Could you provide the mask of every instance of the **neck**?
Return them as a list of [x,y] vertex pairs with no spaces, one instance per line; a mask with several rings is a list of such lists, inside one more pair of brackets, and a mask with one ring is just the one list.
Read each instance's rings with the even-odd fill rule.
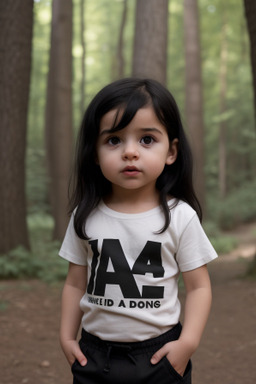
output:
[[146,195],[145,190],[141,191],[135,190],[126,190],[119,193],[118,191],[114,191],[104,199],[105,204],[110,208],[117,211],[125,213],[137,213],[147,211],[156,207],[159,205],[159,192],[155,189],[153,193],[147,194]]

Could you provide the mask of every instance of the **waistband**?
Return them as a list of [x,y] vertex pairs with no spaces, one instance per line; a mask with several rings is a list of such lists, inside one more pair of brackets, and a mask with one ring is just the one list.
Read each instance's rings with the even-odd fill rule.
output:
[[115,342],[101,339],[96,336],[89,333],[82,329],[82,339],[85,344],[89,347],[90,346],[96,349],[108,351],[110,346],[113,351],[119,352],[133,352],[133,354],[138,354],[148,352],[154,353],[162,346],[168,342],[176,340],[179,338],[182,328],[180,322],[175,326],[165,333],[157,337],[137,342]]

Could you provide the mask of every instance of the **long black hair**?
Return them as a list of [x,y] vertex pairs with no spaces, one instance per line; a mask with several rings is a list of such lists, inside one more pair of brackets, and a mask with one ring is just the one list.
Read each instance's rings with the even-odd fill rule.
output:
[[162,173],[157,179],[156,186],[160,194],[160,203],[163,209],[165,220],[165,224],[160,233],[165,231],[170,223],[170,211],[167,201],[169,195],[186,202],[197,212],[200,220],[202,219],[202,213],[200,205],[193,188],[192,175],[193,168],[191,151],[183,128],[178,107],[172,94],[162,85],[155,80],[128,78],[116,81],[106,86],[93,98],[86,111],[83,118],[77,142],[75,164],[75,170],[73,176],[73,188],[70,198],[70,213],[75,209],[74,220],[74,227],[77,235],[83,239],[88,239],[85,229],[85,225],[87,218],[103,197],[109,194],[111,190],[111,183],[104,177],[96,160],[96,144],[99,134],[101,118],[109,111],[122,108],[122,117],[118,124],[112,127],[112,132],[120,130],[127,126],[140,108],[151,105],[159,120],[166,128],[170,142],[178,138],[178,153],[176,161],[170,165],[166,165]]

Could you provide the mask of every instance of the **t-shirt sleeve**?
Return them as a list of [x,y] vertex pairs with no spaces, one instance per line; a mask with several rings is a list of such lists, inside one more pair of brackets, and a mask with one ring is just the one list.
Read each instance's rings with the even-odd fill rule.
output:
[[183,272],[189,271],[200,267],[210,262],[218,257],[206,234],[205,233],[196,214],[195,214],[189,222],[183,231],[181,235],[176,257],[177,262],[179,266],[180,271]]
[[59,252],[59,256],[75,264],[82,265],[87,265],[87,256],[88,250],[86,241],[79,238],[76,233],[74,227],[74,214],[72,214],[67,229],[62,245]]

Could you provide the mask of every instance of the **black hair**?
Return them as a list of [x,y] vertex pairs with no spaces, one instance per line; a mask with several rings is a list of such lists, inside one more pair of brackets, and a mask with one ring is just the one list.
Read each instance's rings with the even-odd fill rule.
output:
[[155,80],[145,79],[126,78],[114,82],[104,87],[91,101],[83,117],[77,143],[75,163],[75,169],[73,177],[73,189],[70,200],[70,212],[75,210],[74,219],[74,227],[77,235],[83,239],[88,239],[85,229],[85,225],[87,218],[103,197],[109,194],[111,190],[111,184],[103,175],[99,166],[96,161],[96,144],[99,134],[101,118],[109,111],[122,108],[122,116],[118,124],[112,127],[112,131],[121,130],[129,124],[139,109],[149,105],[153,107],[155,113],[159,120],[166,128],[170,142],[178,138],[178,152],[176,161],[170,165],[166,165],[162,173],[155,182],[160,194],[160,203],[163,209],[165,224],[159,233],[165,232],[170,223],[170,209],[168,205],[168,196],[172,196],[188,203],[197,213],[200,220],[202,219],[202,210],[193,188],[192,175],[193,170],[191,150],[184,132],[178,107],[172,94],[162,85]]

